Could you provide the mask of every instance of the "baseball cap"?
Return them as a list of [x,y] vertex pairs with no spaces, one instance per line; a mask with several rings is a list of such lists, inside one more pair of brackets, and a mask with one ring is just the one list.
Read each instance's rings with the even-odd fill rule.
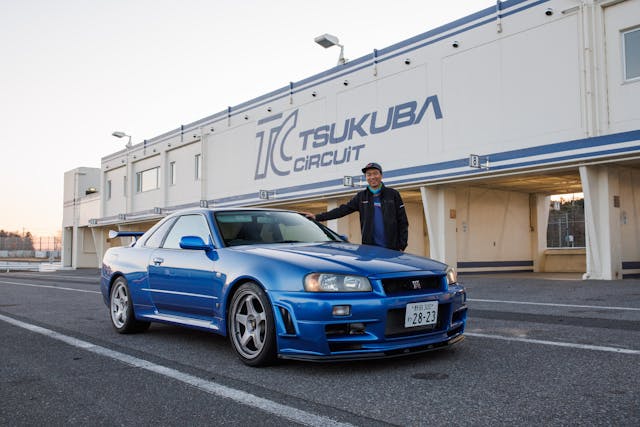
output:
[[378,163],[372,162],[370,163],[368,163],[363,169],[362,167],[362,172],[365,173],[369,169],[376,169],[382,173],[382,168]]

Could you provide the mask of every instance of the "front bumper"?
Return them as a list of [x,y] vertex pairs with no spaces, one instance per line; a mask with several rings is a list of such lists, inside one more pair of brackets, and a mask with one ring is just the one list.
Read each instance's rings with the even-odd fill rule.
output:
[[[274,299],[279,358],[326,361],[393,357],[429,351],[450,346],[462,340],[466,321],[466,295],[462,286],[456,286],[444,292],[405,295],[388,297],[375,292],[363,294],[312,294],[304,293],[280,294]],[[404,315],[407,304],[425,301],[438,301],[438,319],[435,325],[412,328],[404,328]],[[350,306],[351,311],[349,316],[334,316],[331,311],[335,305]]]
[[465,337],[460,333],[452,338],[432,344],[428,344],[394,350],[390,350],[378,352],[364,352],[340,354],[335,354],[327,356],[319,356],[307,354],[280,354],[278,358],[285,359],[306,361],[327,362],[350,361],[368,359],[381,359],[399,357],[423,353],[446,348],[463,341]]

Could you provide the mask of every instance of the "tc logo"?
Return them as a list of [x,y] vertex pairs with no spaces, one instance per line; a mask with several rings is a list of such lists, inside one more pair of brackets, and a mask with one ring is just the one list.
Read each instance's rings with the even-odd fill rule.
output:
[[[291,131],[296,128],[298,116],[298,110],[296,109],[279,124],[268,129],[257,131],[256,136],[259,140],[258,155],[255,174],[255,180],[265,178],[269,169],[278,176],[287,176],[290,172],[290,168],[286,164],[292,160],[292,156],[286,152],[286,143]],[[284,113],[280,113],[258,121],[259,126],[281,119]]]

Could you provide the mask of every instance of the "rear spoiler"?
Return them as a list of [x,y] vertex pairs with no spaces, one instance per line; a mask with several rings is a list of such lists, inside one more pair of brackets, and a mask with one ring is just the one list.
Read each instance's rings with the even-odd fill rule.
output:
[[119,237],[134,237],[136,241],[138,238],[144,234],[144,232],[126,231],[121,231],[109,230],[108,235],[109,239],[113,239]]

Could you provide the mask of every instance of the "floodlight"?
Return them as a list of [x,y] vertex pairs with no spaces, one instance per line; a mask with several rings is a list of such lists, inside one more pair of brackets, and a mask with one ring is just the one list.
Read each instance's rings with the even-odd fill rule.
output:
[[113,133],[112,131],[112,136],[119,138],[128,137],[128,141],[126,145],[126,148],[131,148],[132,146],[131,140],[131,136],[121,131],[114,131]]
[[339,43],[339,39],[335,36],[327,33],[319,36],[314,39],[314,41],[323,47],[328,48],[334,46],[340,46],[340,55],[338,61],[338,65],[346,64],[346,60],[344,57],[344,46]]

